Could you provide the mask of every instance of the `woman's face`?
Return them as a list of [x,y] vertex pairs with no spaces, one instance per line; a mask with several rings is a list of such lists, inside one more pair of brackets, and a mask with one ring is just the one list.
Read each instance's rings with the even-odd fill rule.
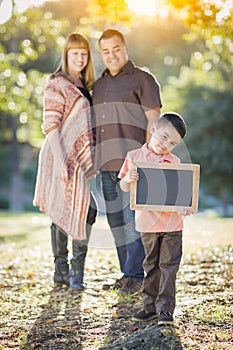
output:
[[67,55],[68,71],[71,76],[75,76],[78,77],[79,75],[86,66],[88,62],[88,50],[86,49],[71,48],[70,50],[69,48]]

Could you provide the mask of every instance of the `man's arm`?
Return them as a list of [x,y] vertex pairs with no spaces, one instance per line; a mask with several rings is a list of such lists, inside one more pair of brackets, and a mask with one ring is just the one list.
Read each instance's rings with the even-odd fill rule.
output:
[[150,110],[146,112],[145,112],[148,122],[147,127],[146,142],[148,143],[150,141],[151,135],[150,130],[153,123],[156,122],[160,115],[160,107],[155,107],[155,108]]

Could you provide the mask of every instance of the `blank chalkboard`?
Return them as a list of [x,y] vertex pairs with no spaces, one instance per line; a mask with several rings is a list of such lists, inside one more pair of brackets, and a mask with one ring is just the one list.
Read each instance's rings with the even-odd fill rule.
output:
[[149,210],[178,212],[184,209],[189,209],[193,212],[197,211],[198,205],[199,178],[200,166],[196,164],[182,164],[160,163],[155,164],[139,163],[135,163],[133,167],[139,174],[139,180],[131,185],[131,209]]

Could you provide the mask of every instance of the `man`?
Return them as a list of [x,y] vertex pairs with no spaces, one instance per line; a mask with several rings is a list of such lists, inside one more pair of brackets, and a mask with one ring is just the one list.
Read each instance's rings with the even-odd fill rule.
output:
[[134,212],[129,209],[129,194],[122,191],[119,186],[118,174],[128,151],[142,146],[150,137],[149,133],[151,124],[156,121],[160,114],[161,102],[159,84],[152,75],[138,68],[128,58],[128,48],[123,35],[119,31],[112,29],[105,30],[99,40],[99,47],[104,64],[106,68],[102,75],[94,84],[93,97],[96,137],[95,163],[97,168],[100,172],[108,222],[115,240],[121,271],[123,275],[113,286],[123,293],[134,293],[140,290],[144,274],[142,265],[145,255],[139,232],[135,231]]

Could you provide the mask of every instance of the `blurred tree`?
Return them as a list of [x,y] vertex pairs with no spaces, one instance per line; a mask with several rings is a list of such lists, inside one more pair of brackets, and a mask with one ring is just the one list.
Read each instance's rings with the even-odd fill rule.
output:
[[[179,76],[180,68],[184,65],[189,65],[192,52],[197,49],[197,45],[194,43],[189,43],[182,38],[184,34],[187,34],[188,29],[175,11],[171,11],[165,19],[158,14],[153,17],[143,16],[139,18],[131,31],[126,34],[127,41],[129,45],[129,52],[130,56],[135,62],[139,66],[148,68],[158,79],[162,87],[166,82],[168,77],[172,75]],[[145,38],[150,38],[149,44]]]
[[224,83],[220,73],[214,72],[200,71],[186,67],[181,72],[179,78],[172,78],[169,83],[164,89],[164,94],[169,97],[170,102],[166,103],[166,108],[178,110],[184,117],[187,123],[188,129],[188,134],[185,139],[185,143],[191,156],[193,162],[201,164],[201,182],[206,194],[210,194],[222,200],[224,211],[224,215],[228,215],[228,206],[232,198],[233,190],[233,185],[232,181],[233,173],[233,167],[231,150],[233,146],[232,133],[233,128],[232,105],[232,91],[228,89],[223,89]]
[[126,0],[89,0],[87,8],[87,17],[82,19],[81,24],[86,24],[90,26],[94,31],[101,32],[107,28],[112,27],[120,29],[124,32],[124,31],[129,29],[129,26],[132,22],[135,17],[132,12],[128,10],[128,4]]
[[184,9],[183,17],[186,24],[189,28],[189,33],[184,36],[187,41],[198,41],[201,51],[205,53],[199,57],[195,56],[194,59],[195,65],[198,62],[197,68],[201,68],[201,66],[208,67],[208,70],[216,70],[221,73],[222,77],[225,82],[233,87],[233,77],[232,73],[233,55],[232,45],[233,45],[233,24],[232,20],[233,14],[233,5],[232,1],[196,0],[180,1],[172,0],[168,0],[175,8]]
[[223,8],[219,7],[219,3],[210,1],[180,1],[168,0],[176,6],[185,8],[186,14],[185,20],[190,29],[189,33],[185,36],[187,40],[195,40],[199,47],[193,52],[190,63],[190,67],[183,67],[178,78],[169,78],[169,85],[164,88],[163,93],[166,99],[166,109],[176,109],[184,114],[188,123],[189,132],[185,141],[193,161],[201,164],[201,177],[206,193],[213,195],[222,200],[225,215],[228,215],[228,204],[232,201],[233,189],[233,168],[231,150],[233,146],[232,132],[233,128],[232,100],[233,96],[233,80],[232,67],[233,59],[232,40],[233,36],[232,17],[233,11],[232,6],[223,16]]
[[43,4],[42,8],[44,12],[49,12],[53,13],[54,18],[58,20],[62,20],[67,19],[69,22],[69,29],[70,33],[74,29],[79,25],[80,19],[87,15],[87,10],[88,0],[70,0],[62,1],[64,0],[54,1],[48,1]]

